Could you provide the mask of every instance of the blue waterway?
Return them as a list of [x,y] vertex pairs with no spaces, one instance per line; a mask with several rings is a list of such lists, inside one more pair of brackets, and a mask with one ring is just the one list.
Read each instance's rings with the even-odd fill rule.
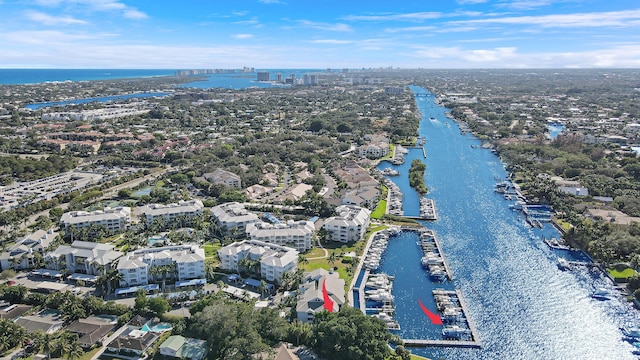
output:
[[[585,268],[561,272],[557,266],[558,252],[547,247],[540,237],[556,235],[554,228],[530,229],[521,215],[509,209],[509,202],[492,190],[497,178],[505,178],[507,174],[498,158],[488,150],[470,147],[481,143],[469,135],[460,135],[458,126],[444,115],[445,109],[434,104],[432,97],[417,97],[416,101],[423,115],[419,133],[427,138],[425,146],[428,156],[425,160],[421,151],[411,150],[404,164],[395,168],[401,170],[401,176],[391,178],[404,192],[406,214],[418,214],[418,201],[414,191],[408,187],[407,172],[413,158],[423,159],[427,165],[425,179],[429,192],[428,197],[435,200],[439,219],[424,225],[435,230],[454,276],[453,282],[442,285],[431,283],[418,263],[421,255],[416,236],[408,233],[391,240],[380,270],[397,275],[394,287],[396,302],[396,316],[401,326],[400,335],[407,338],[439,339],[441,326],[431,325],[418,306],[417,297],[432,311],[435,307],[431,291],[435,287],[458,288],[468,304],[468,316],[476,325],[483,349],[437,349],[411,348],[412,352],[433,358],[464,359],[634,359],[632,344],[623,341],[619,327],[640,325],[640,317],[625,299],[615,298],[609,301],[598,301],[589,296],[597,287],[613,288],[611,282],[597,270]],[[565,253],[560,255],[580,260],[581,254]],[[425,89],[412,87],[413,93],[426,93]]]
[[24,107],[32,110],[36,110],[42,108],[56,106],[62,106],[70,104],[82,104],[96,102],[107,102],[119,100],[124,100],[134,98],[139,98],[162,97],[167,95],[170,93],[162,92],[152,92],[146,93],[140,93],[121,95],[106,96],[102,97],[86,98],[70,100],[36,103],[28,104]]
[[0,84],[31,84],[47,82],[75,81],[94,80],[106,80],[126,78],[134,78],[164,76],[169,76],[174,74],[176,70],[166,69],[0,69]]

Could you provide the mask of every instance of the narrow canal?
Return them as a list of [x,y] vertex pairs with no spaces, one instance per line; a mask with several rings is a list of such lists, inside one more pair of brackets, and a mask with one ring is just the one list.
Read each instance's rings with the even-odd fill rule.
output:
[[401,176],[391,178],[404,192],[404,210],[407,215],[418,215],[418,195],[409,187],[407,176],[412,159],[422,159],[427,165],[425,179],[430,193],[426,196],[435,200],[439,220],[423,224],[436,231],[453,275],[454,281],[443,285],[431,283],[419,264],[420,250],[416,243],[417,238],[407,233],[391,240],[380,270],[397,276],[393,290],[397,309],[396,317],[402,327],[398,334],[406,338],[439,339],[440,326],[430,324],[417,303],[418,297],[428,307],[433,309],[434,303],[431,290],[437,287],[460,289],[468,305],[468,317],[475,323],[482,345],[482,349],[440,348],[411,348],[412,352],[433,358],[480,359],[634,359],[633,346],[623,340],[619,327],[639,326],[640,316],[621,296],[605,302],[590,297],[594,290],[603,287],[612,289],[613,285],[599,271],[585,267],[570,271],[560,271],[557,266],[557,256],[567,256],[547,247],[540,237],[554,234],[553,228],[531,229],[520,215],[508,207],[512,203],[493,191],[497,179],[504,179],[507,175],[497,156],[486,149],[476,148],[481,142],[467,134],[461,134],[457,125],[445,116],[446,109],[435,104],[433,97],[422,88],[412,87],[414,94],[429,94],[415,98],[423,116],[419,130],[420,135],[426,137],[426,160],[420,149],[411,149],[403,165],[397,166],[382,163],[381,168],[392,167],[401,171]]

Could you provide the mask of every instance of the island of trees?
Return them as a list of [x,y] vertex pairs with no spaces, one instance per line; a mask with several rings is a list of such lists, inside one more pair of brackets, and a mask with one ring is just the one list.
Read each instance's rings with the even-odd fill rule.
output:
[[424,177],[426,166],[422,161],[418,159],[414,159],[411,164],[409,172],[409,180],[410,186],[414,188],[419,194],[427,194],[428,190],[425,184]]

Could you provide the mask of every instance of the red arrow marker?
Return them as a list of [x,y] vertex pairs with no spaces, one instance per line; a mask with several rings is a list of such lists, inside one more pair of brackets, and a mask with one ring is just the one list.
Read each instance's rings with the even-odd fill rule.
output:
[[422,310],[427,316],[431,321],[432,324],[438,325],[442,325],[443,323],[439,315],[432,312],[427,309],[421,301],[422,300],[418,299],[419,306],[420,306]]

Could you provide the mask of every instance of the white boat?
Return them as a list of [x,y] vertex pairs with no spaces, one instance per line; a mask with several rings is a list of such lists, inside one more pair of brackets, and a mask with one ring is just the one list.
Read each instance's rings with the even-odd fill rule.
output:
[[373,294],[368,296],[369,299],[375,301],[382,302],[393,301],[393,297],[390,293],[386,292],[382,292],[382,293]]
[[610,300],[612,295],[607,289],[603,288],[598,288],[591,296],[592,298],[600,300]]
[[459,339],[463,337],[471,334],[471,331],[469,329],[463,328],[457,325],[453,325],[451,326],[446,326],[442,331],[442,333],[443,337],[448,338]]
[[385,312],[381,312],[373,315],[372,316],[384,321],[387,322],[393,321],[392,317],[386,313]]
[[570,262],[563,258],[558,258],[557,263],[558,268],[561,270],[566,270],[570,269]]
[[633,339],[637,341],[640,340],[640,328],[628,328],[630,329],[624,328],[620,328],[620,329],[625,336],[629,338]]

